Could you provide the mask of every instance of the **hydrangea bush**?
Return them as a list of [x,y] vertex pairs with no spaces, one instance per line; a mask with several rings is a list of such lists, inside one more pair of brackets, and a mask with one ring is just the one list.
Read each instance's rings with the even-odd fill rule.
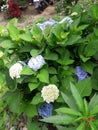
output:
[[[0,80],[8,90],[3,97],[3,101],[4,99],[7,103],[11,111],[16,113],[19,115],[23,113],[27,115],[28,118],[34,118],[36,116],[38,116],[37,120],[43,117],[46,121],[46,117],[49,117],[56,114],[55,110],[59,107],[67,107],[69,101],[71,106],[75,109],[73,105],[74,101],[69,99],[74,97],[77,103],[80,111],[82,111],[83,105],[81,107],[81,103],[84,97],[88,100],[84,101],[85,105],[91,100],[90,107],[92,108],[96,103],[91,99],[94,94],[98,92],[98,79],[97,81],[98,73],[98,12],[98,6],[92,6],[91,8],[84,12],[77,11],[76,7],[71,15],[58,20],[53,19],[53,24],[49,23],[49,21],[45,21],[38,23],[37,21],[30,27],[25,27],[22,29],[17,28],[17,19],[12,19],[6,27],[0,26],[0,73],[1,75]],[[62,113],[60,118],[57,117],[56,124],[64,124],[66,129],[68,127],[74,129],[72,123],[70,126],[70,122],[75,123],[76,118],[69,117],[67,112],[66,117],[62,118]],[[60,119],[69,120],[66,124],[61,122],[59,123]],[[62,92],[67,94],[66,98],[62,97]],[[76,129],[81,121],[76,123],[74,127]],[[90,120],[94,120],[92,116],[88,116]],[[71,93],[70,90],[70,82],[72,82],[71,89]],[[76,116],[80,117],[80,113],[77,113]],[[76,89],[74,89],[73,85],[76,85]],[[66,103],[64,102],[64,98],[67,100]],[[80,101],[76,100],[78,96]],[[91,122],[91,126],[93,126],[93,122]],[[62,129],[59,125],[58,129]],[[73,111],[70,112],[74,113]],[[97,121],[97,114],[96,119]]]

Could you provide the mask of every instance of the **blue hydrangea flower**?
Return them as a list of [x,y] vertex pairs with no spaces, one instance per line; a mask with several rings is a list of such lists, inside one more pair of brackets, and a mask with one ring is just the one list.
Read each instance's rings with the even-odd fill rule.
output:
[[28,62],[28,67],[29,67],[35,71],[36,71],[42,67],[45,63],[45,62],[44,58],[40,55],[39,55],[35,57],[31,57],[31,58]]
[[66,17],[62,19],[59,23],[61,24],[66,21],[69,23],[66,25],[66,28],[69,28],[69,25],[72,24],[73,21],[71,17],[67,16]]
[[52,115],[53,105],[49,103],[47,103],[43,104],[40,108],[39,106],[38,112],[39,114],[42,118],[46,118]]
[[47,25],[52,25],[56,23],[56,21],[52,19],[50,19],[42,23],[38,23],[37,25],[39,26],[42,31],[44,30]]
[[78,77],[78,81],[80,81],[88,77],[88,74],[79,66],[77,66],[76,69],[76,74]]

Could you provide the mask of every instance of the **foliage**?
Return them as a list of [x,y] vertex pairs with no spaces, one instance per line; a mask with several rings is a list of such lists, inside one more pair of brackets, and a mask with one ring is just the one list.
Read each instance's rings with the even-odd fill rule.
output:
[[80,4],[84,10],[86,10],[93,5],[98,5],[98,1],[96,0],[91,1],[93,0],[85,0],[87,1],[83,0],[79,0],[78,2],[79,6]]
[[[97,118],[98,118],[97,113],[98,115],[98,101],[95,102],[95,99],[96,101],[98,97],[98,93],[97,95],[95,94],[91,99],[89,103],[88,102],[85,98],[83,99],[80,94],[77,88],[71,83],[70,86],[71,93],[73,98],[71,98],[66,94],[65,94],[62,92],[61,91],[62,97],[63,97],[65,102],[68,106],[69,107],[61,107],[55,110],[55,111],[59,114],[48,118],[42,119],[40,120],[42,121],[52,123],[59,125],[63,125],[63,129],[64,127],[64,125],[74,125],[74,128],[76,128],[76,130],[87,130],[85,129],[97,130],[98,126],[96,117]],[[67,100],[72,100],[70,101],[74,103],[74,106],[71,106],[70,102]]]
[[[82,12],[80,7],[73,9],[75,15],[70,15],[70,17],[65,18],[65,21],[60,19],[57,21],[52,21],[54,23],[46,26],[46,23],[51,22],[51,21],[46,21],[43,29],[43,23],[38,23],[37,21],[30,27],[25,27],[22,29],[17,28],[17,19],[12,19],[6,27],[0,26],[0,74],[1,72],[0,82],[2,82],[5,88],[8,88],[8,90],[4,96],[3,100],[8,104],[11,111],[20,115],[23,113],[27,115],[28,118],[33,118],[38,116],[37,120],[41,118],[38,113],[38,109],[45,104],[45,101],[52,104],[53,108],[59,110],[58,106],[64,107],[68,111],[67,116],[62,115],[62,119],[60,114],[58,119],[61,119],[61,123],[59,124],[64,124],[66,120],[66,128],[69,123],[76,121],[77,117],[81,117],[81,112],[83,116],[81,120],[83,120],[85,115],[87,115],[86,120],[88,124],[88,117],[89,117],[91,129],[93,129],[93,116],[95,120],[95,116],[97,107],[96,104],[97,100],[94,99],[98,96],[94,93],[98,91],[98,79],[97,81],[98,73],[98,14],[98,10],[97,6],[93,6],[84,12]],[[50,86],[55,87],[49,96],[51,100],[48,102],[43,100],[42,89],[46,86]],[[78,129],[85,127],[85,123],[82,123]],[[60,92],[65,93],[63,99]],[[70,86],[70,82],[74,83],[76,87],[72,85]],[[80,118],[77,122],[75,128],[80,122]],[[70,128],[75,129],[71,124]],[[63,129],[61,126],[57,126],[58,128]],[[52,114],[56,114],[53,109]],[[89,110],[92,113],[87,114]],[[47,115],[51,115],[51,114],[43,113]],[[68,116],[70,112],[72,116]],[[96,123],[97,121],[97,115],[96,117]],[[32,128],[32,125],[28,126]],[[36,121],[34,124],[37,125]],[[71,88],[71,93],[69,92]],[[87,108],[89,104],[89,109]],[[68,108],[69,105],[71,109]],[[96,102],[92,102],[95,100]]]
[[57,0],[55,3],[55,8],[56,12],[60,14],[61,15],[63,15],[70,14],[73,7],[77,2],[79,0]]
[[24,7],[22,6],[27,6],[27,1],[25,0],[11,0],[18,3],[18,5]]

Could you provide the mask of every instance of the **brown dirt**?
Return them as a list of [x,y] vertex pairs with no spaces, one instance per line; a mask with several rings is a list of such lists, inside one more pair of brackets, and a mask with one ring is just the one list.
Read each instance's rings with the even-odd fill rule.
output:
[[[55,11],[55,7],[53,6],[49,6],[40,14],[35,10],[33,5],[30,6],[29,6],[24,10],[22,12],[22,16],[18,21],[18,26],[22,28],[22,27],[31,25],[33,22],[42,17],[45,17],[47,19],[51,18],[56,15],[57,15]],[[3,13],[0,13],[0,25],[4,25],[3,26],[7,25],[7,24],[9,20],[10,19],[5,19]]]

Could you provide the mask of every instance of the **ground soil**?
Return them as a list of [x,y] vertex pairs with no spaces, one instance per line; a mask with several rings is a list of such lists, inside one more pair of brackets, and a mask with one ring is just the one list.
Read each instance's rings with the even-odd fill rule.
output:
[[[49,6],[41,13],[40,14],[35,10],[33,5],[28,5],[28,7],[27,8],[22,10],[22,16],[18,21],[18,26],[22,28],[22,27],[31,25],[34,21],[42,17],[45,17],[47,19],[51,18],[56,15],[57,15],[55,9],[55,7],[53,6]],[[8,19],[4,18],[4,14],[2,13],[0,13],[0,25],[1,25],[5,26],[8,22],[10,19]]]

